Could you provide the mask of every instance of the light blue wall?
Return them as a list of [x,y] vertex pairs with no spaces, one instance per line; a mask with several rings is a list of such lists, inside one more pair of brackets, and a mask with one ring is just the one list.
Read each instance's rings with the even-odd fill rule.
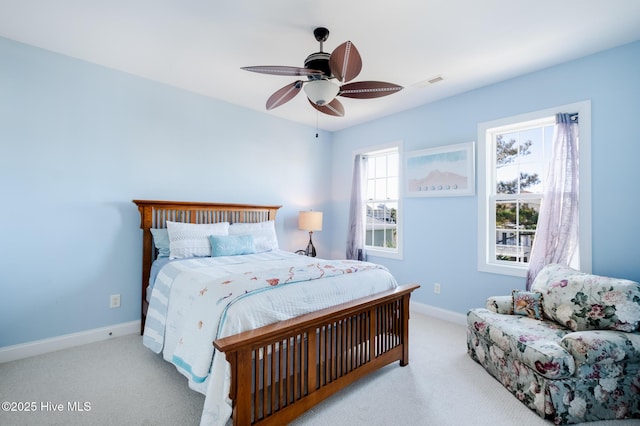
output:
[[[314,129],[227,104],[175,88],[0,38],[0,224],[0,347],[136,320],[140,318],[141,235],[138,212],[131,199],[153,199],[282,204],[276,225],[282,248],[293,250],[305,247],[309,235],[297,230],[297,212],[302,209],[326,210],[331,181],[325,170],[330,161],[331,133],[322,132],[317,140]],[[313,237],[320,253],[330,246],[329,233],[318,233]],[[121,294],[122,308],[108,309],[110,294]]]
[[[640,280],[638,256],[640,193],[638,189],[640,145],[640,42],[622,47],[420,107],[406,112],[335,133],[322,132],[317,140],[312,129],[163,85],[0,38],[0,220],[3,225],[0,264],[0,347],[139,319],[139,290],[141,239],[138,214],[132,198],[283,204],[277,223],[281,246],[292,251],[305,246],[307,236],[296,229],[298,210],[311,208],[325,210],[324,230],[313,235],[319,252],[344,257],[353,151],[402,139],[405,151],[477,140],[477,123],[588,99],[592,100],[593,272]],[[461,313],[482,304],[488,294],[505,294],[524,285],[520,279],[476,272],[477,197],[408,199],[404,203],[404,260],[372,259],[388,266],[400,281],[424,284],[413,297],[417,301]],[[108,309],[109,294],[122,294],[122,308]],[[436,297],[432,291],[434,281],[442,284],[442,293]]]
[[[403,113],[334,133],[332,202],[336,225],[333,229],[334,256],[345,252],[341,242],[346,241],[349,188],[351,177],[353,151],[402,139],[405,152],[437,146],[476,141],[478,123],[585,100],[592,100],[592,157],[593,273],[616,276],[640,281],[640,221],[637,216],[640,209],[640,92],[640,42],[631,44],[426,105]],[[404,259],[400,261],[369,257],[373,261],[387,265],[401,283],[414,282],[424,285],[414,295],[413,300],[463,314],[471,307],[483,306],[487,295],[508,294],[515,288],[524,288],[524,279],[477,272],[477,196],[449,198],[408,198],[404,200]],[[442,283],[441,295],[433,294],[434,282]]]

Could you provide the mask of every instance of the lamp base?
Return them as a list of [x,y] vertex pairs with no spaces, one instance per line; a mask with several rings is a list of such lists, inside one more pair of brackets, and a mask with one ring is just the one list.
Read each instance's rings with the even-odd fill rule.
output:
[[309,231],[309,241],[307,246],[305,250],[305,255],[311,257],[316,257],[316,251],[314,246],[312,242],[312,231]]

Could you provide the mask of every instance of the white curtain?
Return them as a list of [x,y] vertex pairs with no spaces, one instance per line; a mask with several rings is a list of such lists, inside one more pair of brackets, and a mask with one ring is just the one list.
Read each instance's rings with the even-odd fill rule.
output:
[[365,243],[365,231],[366,209],[365,205],[367,174],[367,160],[366,156],[356,154],[354,162],[353,175],[351,194],[348,231],[346,254],[346,259],[357,260],[366,260]]
[[558,263],[573,266],[579,265],[578,240],[578,145],[579,139],[577,114],[556,114],[556,122],[554,133],[553,149],[537,224],[536,234],[530,258],[526,286],[529,290],[538,272],[547,264]]

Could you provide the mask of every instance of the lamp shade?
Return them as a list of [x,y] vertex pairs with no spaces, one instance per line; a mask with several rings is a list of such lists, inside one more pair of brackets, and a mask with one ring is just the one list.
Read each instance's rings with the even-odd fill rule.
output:
[[316,211],[300,211],[298,221],[298,226],[300,230],[311,231],[322,231],[322,223],[323,213]]
[[323,106],[329,104],[337,95],[339,91],[339,86],[328,80],[316,80],[307,83],[304,87],[305,92],[310,100],[318,106]]

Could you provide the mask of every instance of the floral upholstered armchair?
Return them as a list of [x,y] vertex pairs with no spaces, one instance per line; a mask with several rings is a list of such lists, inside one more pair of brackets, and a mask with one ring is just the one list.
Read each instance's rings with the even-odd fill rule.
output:
[[469,310],[467,338],[468,353],[522,402],[541,416],[560,424],[574,423],[609,419],[640,418],[640,335],[638,328],[640,321],[640,284],[633,281],[586,274],[564,266],[555,264],[545,266],[535,279],[530,292],[513,290],[512,295],[488,298],[486,309],[481,308]]

